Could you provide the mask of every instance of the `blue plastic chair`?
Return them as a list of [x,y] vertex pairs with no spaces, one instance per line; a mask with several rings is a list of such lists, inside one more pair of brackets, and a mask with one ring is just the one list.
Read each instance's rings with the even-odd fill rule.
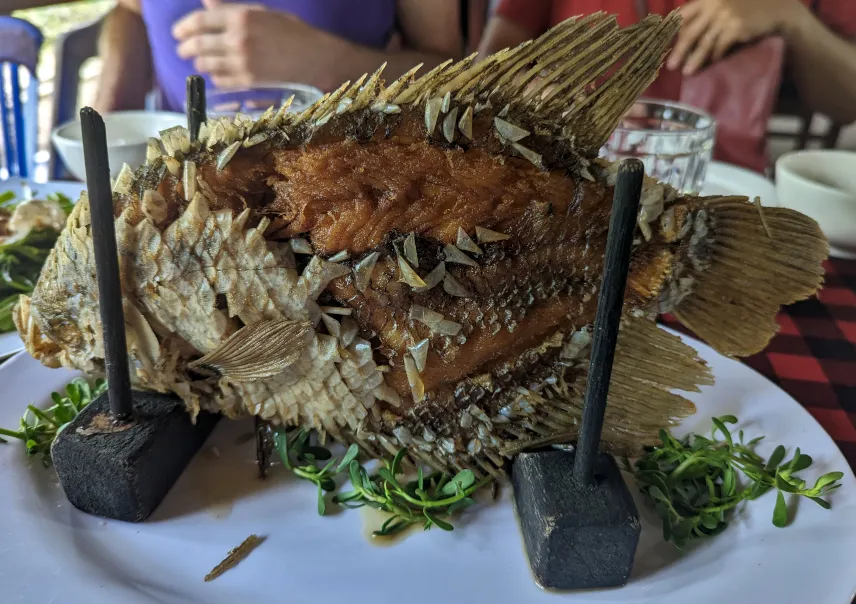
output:
[[[2,154],[5,159],[5,168],[10,176],[30,177],[34,172],[38,113],[38,84],[36,69],[43,36],[37,27],[24,20],[7,16],[0,16],[0,129],[2,133]],[[29,71],[29,85],[23,96],[20,84],[21,68]]]

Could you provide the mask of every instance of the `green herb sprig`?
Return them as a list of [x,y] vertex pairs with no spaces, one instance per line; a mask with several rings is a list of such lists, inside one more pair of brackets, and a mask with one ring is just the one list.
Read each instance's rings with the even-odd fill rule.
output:
[[[65,397],[55,391],[50,395],[54,405],[46,409],[40,409],[31,404],[27,408],[20,422],[20,429],[16,431],[0,428],[0,437],[4,436],[20,440],[25,443],[28,455],[41,455],[45,467],[51,463],[50,448],[57,435],[70,422],[93,400],[106,390],[107,385],[105,380],[97,379],[92,387],[85,378],[75,378],[66,387]],[[1,438],[1,442],[7,442]]]
[[[330,451],[322,446],[310,444],[310,433],[303,428],[289,429],[278,427],[274,432],[274,445],[284,466],[289,469],[297,476],[314,483],[318,490],[318,511],[320,515],[325,515],[326,509],[325,492],[332,492],[337,488],[333,477],[346,468],[359,454],[359,449],[356,444],[352,444],[341,461],[337,463],[337,459],[333,459]],[[316,464],[316,461],[329,461],[320,470]]]
[[[464,470],[453,476],[442,472],[433,472],[426,477],[420,467],[416,479],[403,485],[397,477],[402,474],[402,463],[407,450],[399,450],[393,459],[383,461],[381,466],[373,475],[359,463],[359,446],[353,443],[341,460],[334,458],[328,449],[310,443],[309,433],[300,428],[288,429],[279,426],[274,432],[274,445],[284,465],[296,475],[315,484],[318,489],[318,511],[322,516],[326,513],[325,493],[336,491],[335,476],[347,470],[353,490],[335,495],[332,500],[335,504],[351,509],[366,506],[384,511],[391,515],[374,535],[385,536],[397,533],[418,522],[427,530],[435,526],[447,531],[454,528],[448,519],[455,513],[473,504],[472,493],[491,482],[491,476],[477,481],[472,470]],[[328,462],[320,469],[317,464],[320,460]]]
[[[46,196],[46,200],[56,202],[67,216],[70,215],[75,203],[67,196],[59,192],[55,192]],[[8,208],[17,204],[15,203],[17,196],[14,191],[6,191],[0,194],[0,208]]]
[[440,472],[433,472],[426,478],[419,467],[417,479],[403,484],[397,478],[402,472],[401,464],[406,451],[402,448],[392,460],[384,460],[384,464],[373,476],[355,460],[350,463],[349,476],[353,490],[334,496],[334,502],[349,508],[368,506],[391,514],[379,530],[372,533],[377,536],[386,536],[400,532],[414,524],[421,523],[425,531],[435,526],[450,532],[454,527],[448,520],[453,514],[475,503],[471,496],[474,492],[491,482],[492,477],[486,477],[476,482],[474,473],[469,469],[460,471],[454,476]]
[[811,489],[795,474],[811,466],[812,458],[796,449],[792,458],[783,462],[786,452],[784,446],[778,445],[767,462],[753,450],[763,437],[755,438],[744,444],[744,435],[741,429],[735,439],[725,424],[736,424],[738,420],[732,415],[712,419],[714,426],[710,438],[699,435],[691,435],[679,440],[662,429],[659,435],[662,444],[647,448],[644,456],[636,462],[634,472],[637,483],[653,504],[663,522],[663,537],[680,548],[697,539],[717,535],[726,529],[734,511],[742,502],[757,499],[774,488],[778,492],[772,520],[774,525],[781,528],[789,523],[785,493],[803,496],[828,509],[830,505],[823,497],[841,486],[839,480],[845,475],[841,472],[831,472],[819,477]]

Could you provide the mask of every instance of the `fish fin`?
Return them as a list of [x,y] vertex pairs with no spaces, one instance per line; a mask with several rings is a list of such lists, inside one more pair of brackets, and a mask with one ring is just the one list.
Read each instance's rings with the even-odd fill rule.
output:
[[[695,413],[696,409],[693,403],[674,391],[699,392],[699,386],[714,384],[713,376],[705,361],[699,357],[697,351],[680,337],[660,327],[654,322],[644,318],[626,318],[622,324],[617,344],[608,398],[604,429],[602,438],[606,446],[616,451],[626,452],[640,446],[656,444],[659,430],[676,425],[679,421]],[[637,433],[630,442],[627,435],[634,429]]]
[[25,294],[21,294],[12,310],[12,318],[18,333],[25,344],[26,349],[28,353],[48,368],[58,368],[63,366],[63,359],[72,367],[72,364],[67,359],[67,355],[59,345],[43,335],[39,325],[34,319],[32,311],[31,298]]
[[[497,53],[474,65],[472,56],[456,63],[444,63],[403,89],[392,102],[396,104],[420,104],[433,96],[442,97],[449,92],[457,102],[475,101],[506,109],[507,113],[532,130],[563,132],[576,153],[594,158],[636,98],[655,80],[673,39],[680,27],[681,19],[676,11],[665,17],[651,15],[632,27],[620,28],[615,17],[601,12],[579,18],[567,19],[536,39]],[[537,82],[538,74],[546,74]]]
[[701,208],[709,215],[709,235],[696,243],[696,255],[702,255],[688,266],[688,276],[693,279],[693,290],[671,311],[681,323],[722,354],[737,357],[749,356],[763,350],[779,329],[775,318],[781,307],[814,295],[822,285],[824,276],[823,262],[828,257],[829,245],[818,224],[809,217],[789,209],[765,207],[751,203],[745,198],[703,198]]
[[[579,155],[594,158],[633,102],[655,79],[682,21],[676,11],[665,17],[651,15],[632,27],[620,28],[615,17],[601,12],[564,21],[537,38],[512,48],[502,50],[477,63],[473,54],[459,61],[446,60],[416,79],[412,69],[385,88],[381,79],[382,66],[362,85],[365,75],[354,85],[345,84],[333,93],[327,94],[282,125],[288,130],[307,121],[327,121],[342,100],[347,98],[350,104],[341,113],[349,113],[373,106],[394,105],[418,105],[449,96],[456,105],[474,102],[500,108],[533,131],[550,131],[557,135]],[[534,146],[555,144],[556,140],[531,142]]]
[[278,320],[268,320],[247,325],[233,334],[212,351],[200,358],[188,364],[188,368],[204,371],[213,371],[216,375],[228,377],[237,381],[251,381],[268,378],[281,372],[297,360],[309,342],[313,329],[311,323],[304,321]]
[[[522,451],[575,442],[581,422],[591,340],[574,344],[574,337],[570,341],[573,352],[563,343],[567,338],[560,335],[556,344],[562,348],[563,369],[557,369],[556,380],[537,390],[513,386],[514,402],[510,404],[501,391],[494,391],[500,401],[483,399],[476,405],[464,406],[471,417],[465,428],[457,407],[450,419],[435,423],[437,438],[426,438],[423,417],[449,417],[449,407],[432,407],[429,401],[416,413],[395,417],[393,410],[385,421],[393,429],[383,437],[393,440],[396,446],[406,445],[412,462],[425,462],[437,469],[452,471],[468,468],[479,474],[502,474],[506,460]],[[671,428],[696,411],[695,405],[676,391],[698,392],[700,386],[713,384],[713,377],[709,368],[693,348],[676,335],[645,318],[625,317],[621,324],[611,378],[601,447],[618,455],[638,455],[644,446],[657,444],[659,430]],[[453,453],[447,446],[450,439],[459,444]],[[380,435],[375,435],[374,442],[386,445]],[[538,348],[543,351],[555,347],[551,343]],[[512,413],[500,409],[507,404]],[[353,439],[353,434],[346,434],[346,440]],[[441,431],[447,438],[439,438]]]
[[150,325],[138,307],[128,299],[124,297],[123,305],[126,328],[126,334],[129,348],[133,348],[145,371],[151,372],[161,356],[160,343]]
[[[643,446],[656,444],[660,429],[672,427],[697,411],[693,403],[674,391],[699,392],[699,386],[713,384],[713,377],[707,365],[698,355],[696,351],[679,337],[660,327],[653,321],[643,318],[626,317],[622,321],[618,338],[611,377],[602,437],[603,448],[621,454],[637,454]],[[572,383],[563,385],[565,396],[552,399],[545,397],[547,407],[541,407],[535,399],[530,402],[536,410],[536,417],[532,422],[536,432],[557,431],[557,422],[565,425],[568,431],[551,439],[553,443],[575,442],[582,416],[583,399],[587,381],[587,370]],[[547,443],[535,442],[539,447]]]
[[[417,78],[415,67],[387,86],[381,78],[384,66],[325,95],[299,113],[289,111],[290,98],[275,114],[271,109],[254,123],[239,116],[210,121],[197,142],[188,143],[193,150],[222,150],[238,141],[268,141],[277,146],[300,146],[322,131],[338,136],[357,132],[367,140],[378,128],[390,126],[383,114],[408,113],[411,118],[421,110],[425,113],[425,126],[429,139],[456,145],[491,145],[492,152],[527,159],[539,168],[581,169],[581,159],[593,160],[636,98],[654,81],[682,20],[676,10],[665,17],[651,15],[632,27],[620,28],[615,17],[601,12],[563,21],[536,39],[496,53],[477,63],[475,53],[459,61],[447,60]],[[472,126],[477,117],[510,120],[513,141],[489,127],[479,128],[474,140]],[[156,168],[145,169],[144,176]]]

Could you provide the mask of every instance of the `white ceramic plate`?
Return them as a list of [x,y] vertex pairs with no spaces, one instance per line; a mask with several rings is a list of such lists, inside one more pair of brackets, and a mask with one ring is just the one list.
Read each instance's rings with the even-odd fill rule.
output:
[[24,345],[17,333],[13,331],[0,334],[0,362],[12,355],[22,351],[24,349]]
[[[19,199],[43,197],[53,193],[61,193],[76,201],[85,187],[84,183],[58,181],[42,183],[33,183],[16,178],[5,180],[0,180],[0,192],[13,191]],[[0,333],[0,360],[4,359],[11,355],[23,350],[23,344],[16,332]]]
[[[639,501],[643,516],[643,532],[631,581],[622,589],[573,594],[544,593],[533,582],[506,487],[499,503],[468,512],[454,532],[418,532],[392,547],[379,547],[366,541],[361,511],[347,511],[331,517],[317,516],[314,486],[286,475],[280,466],[266,482],[256,480],[252,441],[237,446],[235,439],[250,431],[250,422],[223,422],[149,522],[137,525],[102,520],[76,511],[67,503],[51,471],[25,459],[21,444],[0,446],[0,581],[4,603],[70,602],[144,604],[228,604],[257,601],[437,604],[435,602],[677,604],[696,602],[849,604],[856,588],[856,479],[830,437],[796,401],[746,366],[720,356],[702,344],[693,343],[713,369],[718,383],[693,396],[699,411],[683,428],[707,433],[712,415],[736,414],[749,435],[768,435],[759,451],[767,456],[777,443],[800,447],[816,460],[805,476],[808,480],[833,469],[846,472],[842,488],[833,494],[831,511],[801,501],[793,526],[779,530],[770,523],[775,497],[772,493],[750,505],[725,533],[682,556],[662,541],[659,520]],[[0,368],[4,395],[0,401],[0,426],[14,425],[26,403],[47,403],[49,391],[61,388],[74,374],[64,370],[48,370],[23,353]],[[209,584],[202,579],[235,546],[254,532],[268,539],[239,566]]]
[[778,200],[774,183],[759,174],[740,167],[725,163],[715,161],[710,163],[708,167],[702,192],[703,195],[739,195],[746,196],[752,199],[757,196],[761,198],[763,204],[769,206],[778,206]]

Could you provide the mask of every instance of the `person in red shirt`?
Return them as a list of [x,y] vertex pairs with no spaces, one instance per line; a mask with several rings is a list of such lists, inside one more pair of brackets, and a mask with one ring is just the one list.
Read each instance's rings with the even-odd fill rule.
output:
[[659,92],[656,96],[676,99],[663,91],[680,89],[681,76],[690,76],[723,57],[735,46],[770,35],[778,35],[784,38],[787,48],[786,83],[796,89],[803,104],[811,111],[822,113],[840,123],[856,122],[856,0],[501,0],[480,42],[479,55],[484,56],[535,37],[567,18],[599,11],[617,15],[620,26],[628,26],[650,13],[665,15],[677,8],[685,21],[654,89]]

